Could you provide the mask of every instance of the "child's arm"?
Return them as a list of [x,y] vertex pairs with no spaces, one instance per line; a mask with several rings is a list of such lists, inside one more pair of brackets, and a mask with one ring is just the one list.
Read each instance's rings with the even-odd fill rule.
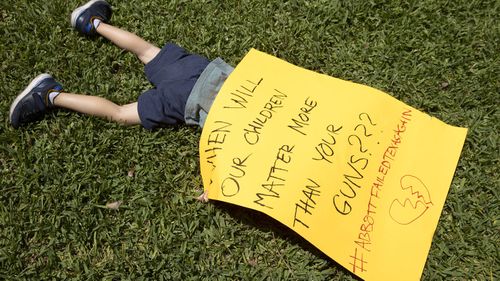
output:
[[206,191],[204,192],[199,196],[196,199],[201,202],[204,202],[205,203],[209,201],[208,197],[208,193]]

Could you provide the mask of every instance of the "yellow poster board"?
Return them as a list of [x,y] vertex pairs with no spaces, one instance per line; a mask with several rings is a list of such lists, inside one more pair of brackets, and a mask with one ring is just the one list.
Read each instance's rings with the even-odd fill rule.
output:
[[403,103],[377,89],[312,72],[256,50],[251,50],[231,74],[218,95],[209,113],[200,141],[200,159],[203,182],[209,198],[247,207],[267,214],[295,231],[341,265],[365,280],[419,280],[466,135],[467,129],[450,126]]

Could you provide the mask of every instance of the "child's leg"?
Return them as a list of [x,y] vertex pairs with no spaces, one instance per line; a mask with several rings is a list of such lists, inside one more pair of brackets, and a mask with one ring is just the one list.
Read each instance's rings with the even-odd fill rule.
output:
[[[138,102],[120,106],[106,99],[100,97],[62,93],[54,100],[54,104],[59,107],[62,107],[82,113],[99,117],[107,118],[108,120],[115,121],[121,124],[130,125],[140,124],[140,120],[137,106]],[[96,32],[112,42],[119,47],[129,51],[134,54],[145,64],[152,60],[160,51],[160,49],[136,35],[132,33],[103,22],[96,27]]]
[[104,23],[100,23],[96,29],[99,34],[111,41],[119,47],[127,50],[133,53],[145,64],[152,60],[160,51],[160,49],[136,35],[130,32],[121,29],[111,25]]
[[[9,117],[12,125],[16,128],[24,124],[40,119],[49,108],[60,107],[86,114],[105,118],[123,124],[129,125],[140,124],[137,102],[120,106],[110,101],[100,97],[74,94],[62,92],[62,86],[48,74],[42,74],[33,79],[23,92],[16,97],[10,108]],[[104,0],[93,0],[75,9],[71,15],[71,25],[83,34],[92,36],[97,33],[108,39],[120,47],[132,52],[145,64],[152,60],[160,51],[160,49],[132,33],[107,24],[111,16],[111,6]]]
[[92,0],[74,10],[71,15],[71,24],[76,30],[85,35],[92,36],[99,34],[108,39],[120,47],[130,51],[137,55],[143,63],[147,63],[159,53],[160,49],[142,39],[134,34],[112,26],[108,24],[111,18],[112,12],[111,6],[104,0]]
[[86,114],[105,118],[126,125],[132,125],[141,123],[138,112],[138,106],[137,102],[120,106],[110,101],[100,97],[72,94],[64,92],[62,85],[55,80],[51,75],[44,73],[33,79],[30,83],[15,99],[11,105],[9,113],[9,118],[12,125],[16,128],[28,123],[41,119],[48,110],[57,107],[65,108]]
[[137,107],[137,102],[120,106],[102,97],[74,94],[62,92],[54,99],[54,106],[61,107],[85,114],[100,117],[126,125],[133,125],[140,124],[140,120]]

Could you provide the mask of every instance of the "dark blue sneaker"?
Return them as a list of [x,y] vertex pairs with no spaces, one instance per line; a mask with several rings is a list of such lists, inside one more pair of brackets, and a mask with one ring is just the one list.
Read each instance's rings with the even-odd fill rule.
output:
[[31,81],[29,85],[25,88],[23,92],[18,95],[10,107],[9,119],[13,127],[16,128],[24,124],[36,121],[42,118],[48,109],[55,107],[49,100],[49,93],[55,91],[59,92],[63,89],[62,85],[55,81],[51,75],[45,73],[39,75]]
[[111,18],[112,12],[111,7],[106,1],[102,0],[92,0],[74,10],[71,15],[71,25],[81,33],[85,35],[93,36],[97,34],[93,24],[94,19],[98,19],[105,23],[109,22]]

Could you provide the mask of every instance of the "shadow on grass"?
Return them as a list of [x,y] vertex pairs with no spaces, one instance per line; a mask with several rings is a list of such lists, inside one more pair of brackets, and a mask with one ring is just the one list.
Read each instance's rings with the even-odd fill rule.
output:
[[328,266],[333,267],[338,271],[350,276],[356,280],[363,280],[352,273],[324,253],[308,241],[285,225],[275,219],[264,213],[243,207],[223,202],[212,200],[211,203],[218,208],[239,222],[253,227],[264,232],[272,232],[279,236],[280,238],[298,246],[319,258],[328,261]]

